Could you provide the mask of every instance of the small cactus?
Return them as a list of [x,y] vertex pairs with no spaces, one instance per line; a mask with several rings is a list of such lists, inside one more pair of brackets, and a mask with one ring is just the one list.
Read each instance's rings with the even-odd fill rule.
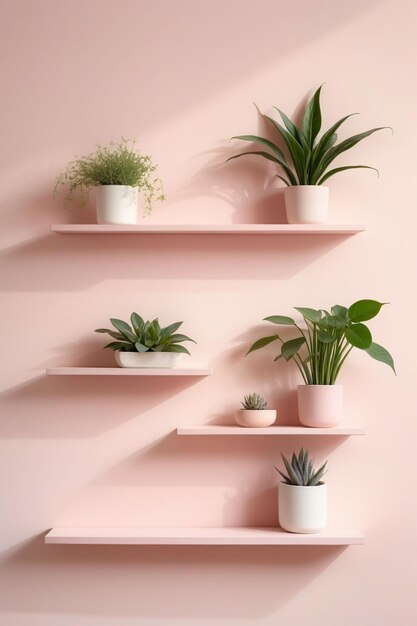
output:
[[260,395],[256,393],[253,393],[245,395],[244,399],[241,403],[244,410],[265,410],[267,406],[267,401]]
[[284,484],[300,486],[316,486],[322,484],[321,479],[326,472],[326,467],[327,461],[315,472],[314,463],[309,457],[308,450],[304,451],[302,447],[297,457],[296,453],[292,453],[291,464],[281,452],[281,455],[287,472],[287,476],[276,467],[275,468],[284,480]]

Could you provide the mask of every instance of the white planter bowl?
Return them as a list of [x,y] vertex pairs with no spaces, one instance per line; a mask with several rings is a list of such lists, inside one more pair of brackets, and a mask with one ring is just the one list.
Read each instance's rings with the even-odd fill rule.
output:
[[138,197],[138,188],[125,185],[102,185],[96,187],[96,200],[97,220],[98,224],[137,224]]
[[173,368],[177,366],[178,362],[183,355],[179,353],[159,352],[146,352],[142,353],[134,352],[123,352],[115,351],[115,359],[118,366],[126,368]]
[[342,421],[343,415],[343,387],[340,385],[300,385],[297,390],[298,402],[298,414],[300,423],[305,426],[314,427],[331,427],[336,426]]
[[265,409],[263,410],[248,410],[243,409],[235,411],[235,420],[238,425],[243,427],[247,427],[260,428],[267,427],[274,424],[276,419],[276,410]]
[[290,485],[280,482],[278,487],[279,505],[279,524],[285,531],[296,533],[314,533],[319,532],[325,528],[327,524],[327,484],[323,484],[312,487],[308,486],[300,486]]
[[326,223],[328,218],[329,192],[329,188],[321,185],[300,185],[285,188],[284,192],[286,213],[288,223],[293,224],[319,224]]

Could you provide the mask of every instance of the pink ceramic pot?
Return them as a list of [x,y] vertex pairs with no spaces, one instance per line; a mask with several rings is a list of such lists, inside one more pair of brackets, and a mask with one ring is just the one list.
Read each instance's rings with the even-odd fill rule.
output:
[[343,387],[340,385],[300,385],[298,388],[298,412],[299,420],[304,426],[315,427],[332,427],[337,425],[341,422],[343,415]]

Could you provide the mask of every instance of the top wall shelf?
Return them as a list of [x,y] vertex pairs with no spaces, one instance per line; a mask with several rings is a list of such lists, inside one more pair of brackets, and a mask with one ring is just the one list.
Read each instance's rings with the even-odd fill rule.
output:
[[320,224],[248,224],[192,225],[110,225],[88,224],[55,224],[50,227],[53,232],[64,234],[152,234],[159,235],[164,234],[168,235],[172,234],[215,235],[308,235],[312,234],[321,235],[327,234],[340,235],[351,235],[365,230],[364,225]]

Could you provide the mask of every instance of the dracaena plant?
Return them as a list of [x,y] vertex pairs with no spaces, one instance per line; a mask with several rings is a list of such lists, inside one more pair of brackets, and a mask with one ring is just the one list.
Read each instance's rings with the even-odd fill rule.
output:
[[282,338],[278,332],[259,339],[250,348],[247,354],[264,347],[278,340],[281,344],[281,350],[274,360],[283,359],[287,361],[293,360],[300,371],[305,384],[330,385],[335,384],[342,367],[353,348],[357,348],[365,352],[375,360],[385,363],[395,371],[393,358],[385,348],[373,341],[371,332],[364,322],[374,318],[379,312],[384,303],[373,300],[359,300],[348,308],[338,305],[333,306],[330,311],[301,307],[294,307],[304,318],[304,327],[301,327],[292,317],[273,315],[263,319],[277,326],[290,326],[295,328],[298,336],[289,340]]
[[103,347],[116,351],[145,353],[146,352],[170,352],[190,354],[188,350],[181,344],[186,341],[196,342],[187,336],[176,332],[184,322],[177,322],[165,327],[161,327],[157,318],[151,321],[145,321],[141,316],[134,312],[130,316],[131,325],[119,319],[111,318],[110,321],[115,330],[103,328],[96,329],[95,332],[108,334],[115,340]]
[[341,154],[355,146],[359,142],[374,133],[387,127],[379,127],[357,134],[337,143],[338,138],[337,131],[344,122],[354,114],[347,115],[335,123],[319,137],[322,123],[320,100],[321,87],[319,87],[307,105],[301,126],[297,126],[285,113],[274,107],[281,117],[283,125],[268,115],[263,115],[278,133],[279,139],[284,142],[290,158],[289,162],[279,146],[274,142],[266,138],[255,135],[240,135],[232,138],[256,143],[266,147],[269,151],[249,151],[230,157],[229,160],[248,155],[257,155],[275,163],[278,167],[280,173],[275,176],[284,182],[286,186],[309,185],[321,185],[334,175],[345,170],[363,168],[377,170],[372,167],[364,165],[349,165],[328,169],[334,160]]
[[293,453],[290,463],[282,453],[281,454],[287,473],[285,474],[279,469],[275,467],[276,470],[283,479],[284,484],[298,486],[315,486],[323,484],[321,480],[326,472],[327,460],[317,471],[314,466],[314,461],[310,459],[308,451],[304,451],[302,447],[298,455]]
[[64,205],[72,201],[78,190],[80,203],[85,204],[92,189],[97,186],[108,185],[124,185],[136,187],[143,193],[145,201],[144,210],[144,215],[149,215],[152,210],[152,202],[156,200],[163,200],[164,196],[162,182],[156,173],[156,166],[149,155],[142,155],[136,145],[136,140],[131,140],[122,139],[118,142],[110,142],[107,146],[97,145],[95,152],[87,156],[76,157],[56,179],[53,193],[55,198],[61,188],[65,190]]

